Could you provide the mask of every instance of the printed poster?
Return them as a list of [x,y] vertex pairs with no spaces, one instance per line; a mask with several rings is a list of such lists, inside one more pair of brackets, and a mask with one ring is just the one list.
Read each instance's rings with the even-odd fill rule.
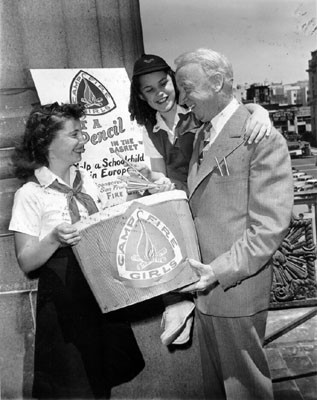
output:
[[109,68],[105,69],[36,69],[30,70],[42,105],[56,102],[63,103],[82,103],[86,109],[86,116],[81,120],[83,134],[85,138],[85,151],[82,156],[82,160],[79,165],[89,171],[109,205],[121,204],[127,200],[125,185],[120,179],[123,175],[127,175],[127,167],[122,157],[130,162],[144,162],[144,152],[142,130],[135,122],[131,122],[128,110],[130,83],[128,76],[124,68]]

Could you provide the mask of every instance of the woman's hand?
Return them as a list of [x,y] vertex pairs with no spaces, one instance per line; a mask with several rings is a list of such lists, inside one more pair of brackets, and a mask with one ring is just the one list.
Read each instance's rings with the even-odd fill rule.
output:
[[40,241],[38,237],[18,232],[15,232],[15,244],[17,259],[22,270],[26,273],[28,273],[44,265],[59,247],[68,245],[72,246],[78,243],[80,239],[79,231],[72,225],[66,223],[62,223],[55,228]]
[[61,223],[61,224],[55,227],[52,232],[52,236],[61,244],[59,245],[66,246],[64,245],[72,246],[76,245],[80,241],[81,237],[78,231],[73,225],[66,223]]
[[270,136],[272,127],[272,123],[269,117],[269,114],[267,110],[261,106],[257,104],[246,104],[247,109],[251,112],[251,114],[247,121],[246,128],[245,139],[249,144],[256,143],[260,141],[264,138]]
[[133,168],[129,167],[128,170],[129,175],[132,176],[140,177],[138,173],[138,172],[142,174],[146,179],[151,180],[152,178],[152,172],[150,168],[144,163],[130,163]]
[[152,182],[158,185],[157,186],[157,187],[147,190],[152,194],[173,190],[175,189],[175,187],[174,183],[172,183],[170,179],[164,176],[163,176]]
[[129,176],[138,176],[136,170],[142,174],[146,178],[153,183],[157,185],[155,188],[148,189],[149,193],[153,194],[161,192],[169,191],[175,189],[174,183],[161,172],[151,170],[145,163],[132,163],[135,170],[132,168],[128,169]]

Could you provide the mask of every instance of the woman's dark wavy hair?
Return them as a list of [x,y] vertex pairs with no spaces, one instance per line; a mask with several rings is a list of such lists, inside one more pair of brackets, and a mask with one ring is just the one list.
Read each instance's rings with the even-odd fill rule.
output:
[[15,175],[21,179],[26,179],[34,174],[34,170],[42,166],[48,166],[48,149],[56,134],[63,127],[65,120],[70,119],[79,120],[85,113],[85,107],[79,104],[65,104],[59,105],[58,102],[41,106],[36,106],[31,112],[27,121],[21,145],[17,146],[13,155],[12,160],[15,170]]
[[[140,85],[139,76],[134,76],[132,79],[130,89],[130,97],[128,109],[130,113],[130,117],[131,121],[135,120],[140,125],[146,125],[149,123],[153,125],[153,126],[157,123],[156,118],[156,110],[149,106],[148,103],[140,98]],[[171,76],[176,95],[176,101],[178,101],[178,92],[175,77],[175,72],[171,69],[164,69],[170,77]]]

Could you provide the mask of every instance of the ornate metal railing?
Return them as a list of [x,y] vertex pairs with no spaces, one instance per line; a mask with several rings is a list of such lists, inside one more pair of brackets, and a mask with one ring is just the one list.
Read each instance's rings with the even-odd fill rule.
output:
[[313,236],[312,223],[310,219],[294,219],[291,222],[288,232],[280,247],[275,253],[272,259],[273,273],[273,281],[271,291],[271,306],[282,306],[283,304],[289,306],[289,302],[306,302],[312,299],[317,299],[317,289],[315,264],[316,256],[316,249]]

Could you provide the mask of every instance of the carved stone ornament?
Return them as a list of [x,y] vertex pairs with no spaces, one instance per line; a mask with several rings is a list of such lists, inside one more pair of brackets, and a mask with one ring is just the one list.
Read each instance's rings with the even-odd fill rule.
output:
[[290,224],[288,232],[281,245],[272,257],[273,277],[271,292],[271,304],[281,304],[286,302],[303,301],[310,299],[316,299],[317,295],[316,272],[315,265],[316,255],[316,251],[312,229],[312,221],[309,219],[297,219],[293,218]]

